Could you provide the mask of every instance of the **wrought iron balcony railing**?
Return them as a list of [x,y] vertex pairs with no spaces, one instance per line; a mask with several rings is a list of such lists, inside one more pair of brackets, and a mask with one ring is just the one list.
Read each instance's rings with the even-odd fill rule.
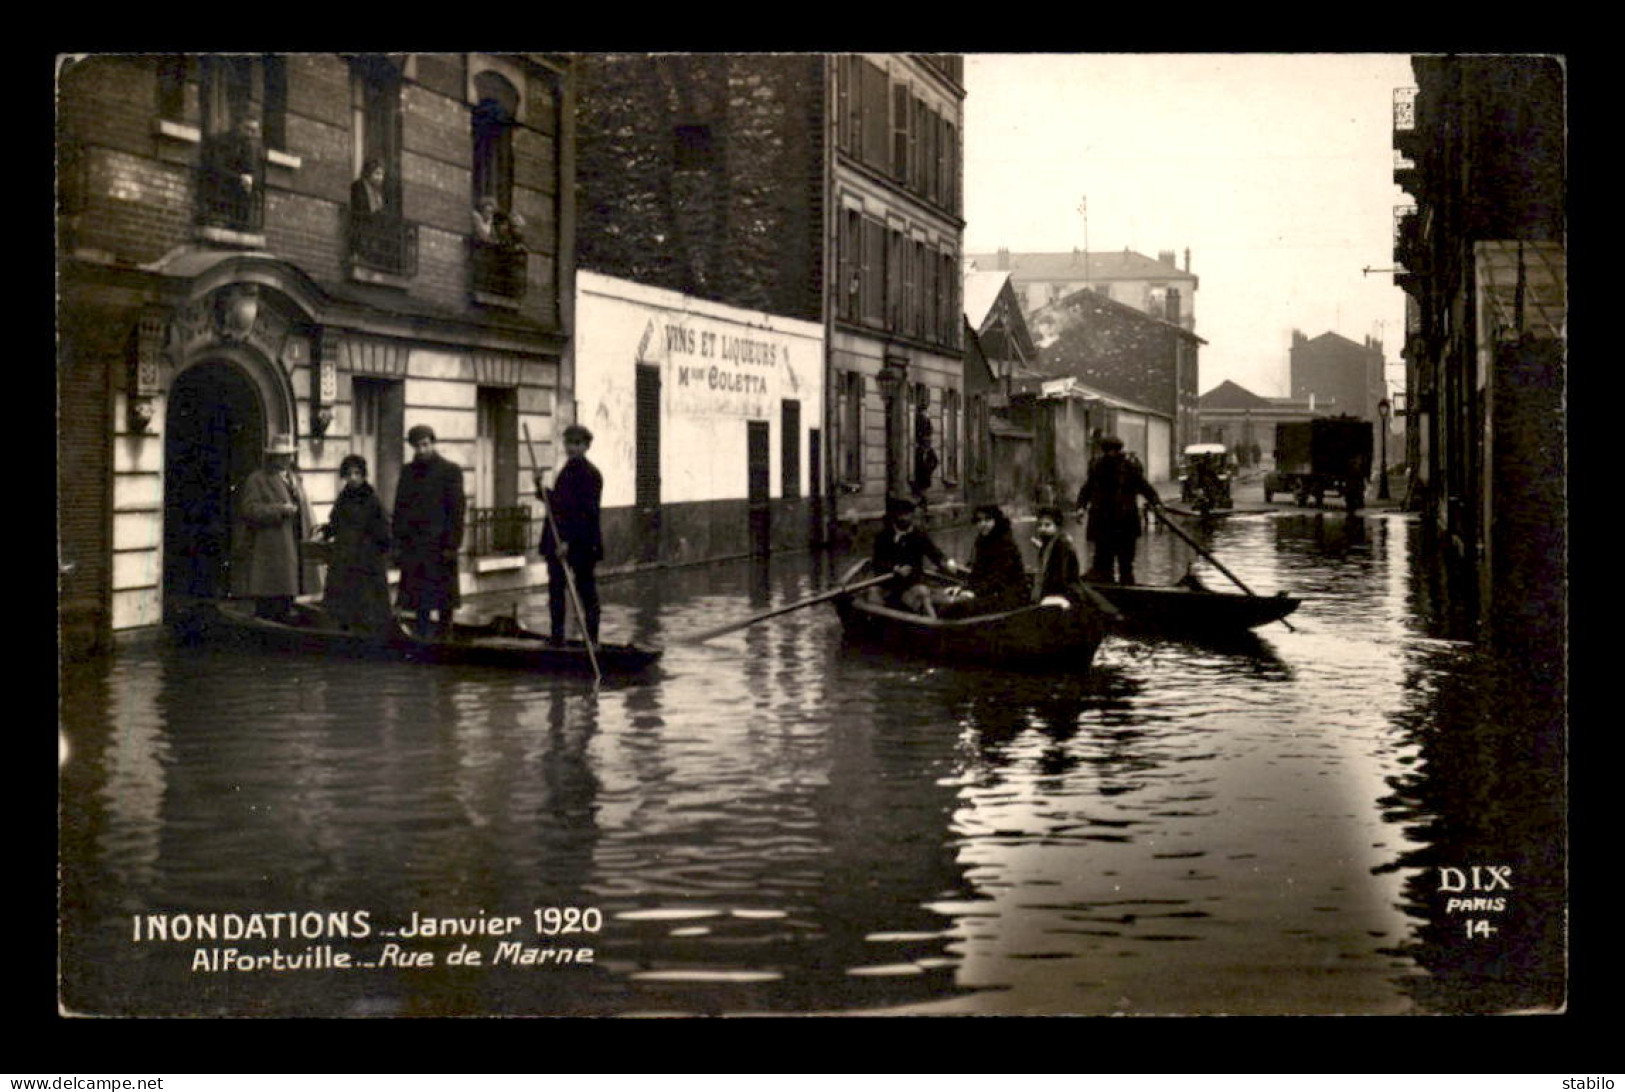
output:
[[1416,103],[1418,88],[1414,86],[1396,88],[1393,93],[1393,128],[1396,133],[1406,133],[1414,131],[1416,127]]
[[531,512],[526,506],[502,506],[498,507],[470,507],[467,525],[467,540],[469,544],[469,553],[475,556],[525,555],[531,544]]
[[198,223],[237,232],[258,233],[264,228],[264,165],[258,149],[243,148],[238,141],[216,136],[206,141],[202,147],[196,195]]
[[387,215],[367,215],[351,209],[347,223],[347,251],[351,260],[360,266],[383,273],[407,278],[416,276],[418,263],[418,238],[417,225],[398,217]]
[[523,246],[470,239],[470,264],[473,290],[477,293],[492,295],[517,300],[525,295],[527,284],[527,251]]

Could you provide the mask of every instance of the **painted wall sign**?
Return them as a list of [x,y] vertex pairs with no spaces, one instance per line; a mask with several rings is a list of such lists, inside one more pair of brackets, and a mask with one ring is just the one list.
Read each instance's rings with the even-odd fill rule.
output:
[[779,399],[798,397],[801,384],[796,374],[791,339],[768,331],[747,330],[689,315],[670,314],[649,319],[640,343],[640,357],[647,363],[661,363],[670,414],[766,419],[777,413]]

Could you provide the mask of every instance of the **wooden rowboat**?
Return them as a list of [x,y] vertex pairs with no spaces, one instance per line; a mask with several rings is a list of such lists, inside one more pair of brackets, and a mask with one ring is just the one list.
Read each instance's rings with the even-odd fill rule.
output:
[[1123,619],[1113,624],[1125,630],[1173,634],[1216,635],[1241,632],[1283,619],[1297,609],[1302,600],[1282,593],[1268,596],[1216,591],[1179,585],[1165,586],[1121,585],[1089,582],[1087,586],[1110,602],[1122,613]]
[[[345,631],[318,607],[300,604],[290,624],[255,617],[251,603],[230,600],[213,602],[201,611],[192,628],[203,638],[252,647],[356,658],[376,658],[422,663],[474,665],[548,673],[592,673],[593,669],[585,644],[575,639],[559,645],[505,617],[482,625],[455,623],[448,638],[420,639],[402,630],[385,636]],[[653,667],[662,652],[635,645],[595,644],[599,668],[606,674],[631,675]]]
[[[1086,605],[1068,608],[1034,605],[1011,611],[961,618],[934,618],[884,605],[877,594],[858,593],[833,600],[846,634],[852,639],[896,651],[942,661],[966,662],[991,667],[1058,669],[1070,672],[1085,672],[1107,631],[1102,613]],[[841,583],[852,584],[871,575],[868,561],[860,561],[845,573]]]

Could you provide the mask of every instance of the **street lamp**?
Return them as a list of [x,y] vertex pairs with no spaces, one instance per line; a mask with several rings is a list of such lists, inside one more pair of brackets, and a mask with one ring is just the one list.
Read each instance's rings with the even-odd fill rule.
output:
[[1381,500],[1390,500],[1387,471],[1386,446],[1391,408],[1389,400],[1384,398],[1376,405],[1380,421],[1380,453],[1379,480],[1377,498]]

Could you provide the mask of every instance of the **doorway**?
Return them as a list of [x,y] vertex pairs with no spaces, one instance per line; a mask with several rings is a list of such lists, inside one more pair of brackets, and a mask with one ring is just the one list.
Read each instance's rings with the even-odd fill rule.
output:
[[191,600],[225,598],[233,591],[235,487],[260,464],[266,440],[265,416],[256,387],[245,373],[231,364],[210,361],[182,372],[169,394],[164,443],[163,591],[165,618],[175,618]]

